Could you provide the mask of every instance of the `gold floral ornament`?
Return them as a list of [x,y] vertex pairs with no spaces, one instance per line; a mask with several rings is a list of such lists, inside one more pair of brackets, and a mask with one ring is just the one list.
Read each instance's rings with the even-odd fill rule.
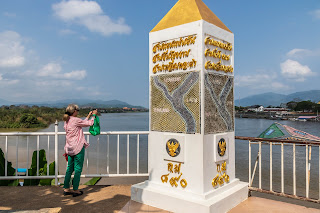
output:
[[220,164],[217,164],[217,172],[220,174],[217,174],[215,178],[213,178],[212,182],[212,186],[215,187],[219,184],[220,186],[224,184],[225,181],[227,184],[230,180],[229,175],[225,174],[227,173],[225,172],[222,174],[223,171],[226,171],[226,160],[225,162],[221,164],[221,167]]

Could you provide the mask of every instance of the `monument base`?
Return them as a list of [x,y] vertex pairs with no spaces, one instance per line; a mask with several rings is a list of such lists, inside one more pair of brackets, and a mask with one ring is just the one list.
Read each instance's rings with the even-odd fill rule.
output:
[[152,183],[148,181],[131,186],[131,200],[159,208],[161,209],[178,213],[192,213],[196,212],[203,213],[211,213],[216,212],[220,213],[229,211],[230,210],[248,198],[248,183],[240,182],[237,178],[229,184],[216,190],[220,193],[210,193],[209,192],[210,196],[202,195],[198,195],[191,193],[185,192],[181,193],[177,191],[169,190],[167,188],[157,184]]

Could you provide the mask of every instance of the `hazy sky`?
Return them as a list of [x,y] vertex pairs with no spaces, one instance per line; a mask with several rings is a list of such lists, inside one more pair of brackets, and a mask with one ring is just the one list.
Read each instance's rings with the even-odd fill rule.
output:
[[[84,98],[106,100],[118,99],[136,105],[148,106],[148,37],[151,30],[178,0],[106,0],[90,1],[32,0],[28,1],[16,0],[2,0],[0,5],[0,99],[23,102],[59,100],[73,98]],[[235,98],[266,92],[289,93],[314,89],[319,89],[320,69],[320,0],[271,0],[267,1],[247,0],[230,0],[226,1],[210,0],[203,0],[206,5],[216,14],[235,35]]]

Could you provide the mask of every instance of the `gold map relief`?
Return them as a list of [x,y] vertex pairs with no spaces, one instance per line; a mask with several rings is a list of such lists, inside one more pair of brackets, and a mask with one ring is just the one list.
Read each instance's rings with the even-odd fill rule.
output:
[[151,77],[151,131],[190,133],[200,133],[200,95],[199,72],[185,72],[183,73],[166,74]]
[[234,131],[234,109],[233,86],[233,76],[222,75],[214,73],[206,73],[204,81],[205,81],[205,108],[204,113],[205,119],[205,134],[209,134],[225,132],[230,132]]

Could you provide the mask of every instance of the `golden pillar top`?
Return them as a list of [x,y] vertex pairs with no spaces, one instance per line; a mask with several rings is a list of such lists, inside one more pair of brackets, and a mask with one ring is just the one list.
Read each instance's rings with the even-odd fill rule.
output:
[[206,21],[210,23],[227,31],[232,33],[220,19],[206,6],[202,0],[179,0],[171,9],[153,29],[151,32],[159,31],[165,29],[173,27],[180,25],[197,21],[202,20]]

